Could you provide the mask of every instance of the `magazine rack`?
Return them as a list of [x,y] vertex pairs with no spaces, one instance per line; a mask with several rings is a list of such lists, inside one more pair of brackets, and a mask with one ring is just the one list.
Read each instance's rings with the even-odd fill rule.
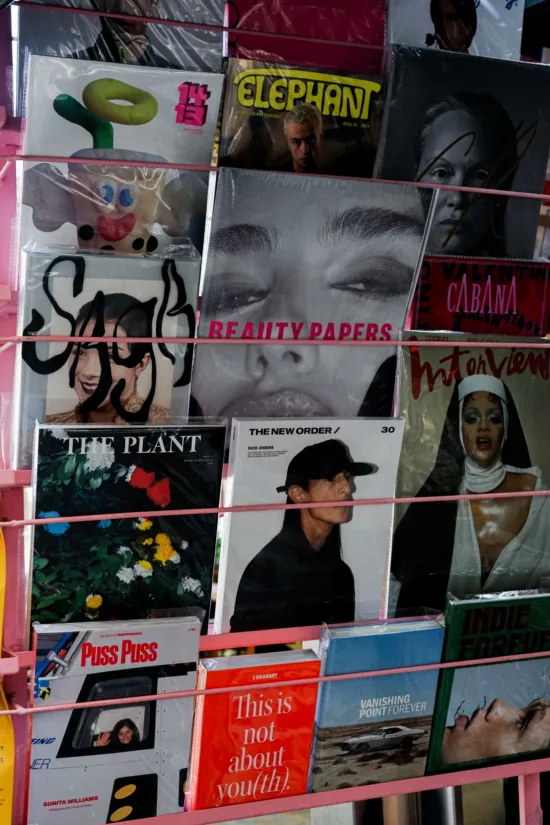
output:
[[[550,771],[550,758],[385,783],[237,805],[135,821],[137,825],[199,825],[303,809],[310,809],[386,796],[416,792],[519,776],[520,825],[538,825],[542,822],[539,779],[540,771]],[[6,116],[9,99],[7,82],[0,85],[0,242],[4,252],[0,269],[0,348],[2,368],[0,372],[0,393],[8,398],[11,392],[15,349],[22,341],[15,336],[15,321],[17,310],[17,293],[12,290],[13,284],[16,213],[16,161],[23,157],[19,152],[20,123]],[[21,645],[21,629],[18,625],[18,599],[24,598],[18,590],[24,582],[24,573],[18,581],[8,579],[3,656],[0,660],[0,671],[10,703],[9,713],[12,717],[16,740],[16,767],[13,824],[23,825],[25,818],[25,787],[28,765],[27,742],[27,722],[30,712],[28,698],[28,670],[33,664],[33,654]],[[277,21],[266,31],[245,32],[247,41],[258,38],[264,47],[274,49],[282,43],[291,51],[304,47],[309,55],[319,52],[319,61],[323,62],[322,50],[327,47],[332,55],[339,54],[343,69],[353,70],[367,54],[371,64],[381,59],[382,47],[380,21],[374,20],[370,42],[343,42],[335,38],[305,37],[277,29]],[[23,521],[23,489],[31,484],[31,471],[14,471],[0,461],[0,479],[2,515],[8,565],[12,570],[25,562],[21,553],[21,528],[30,523]],[[317,626],[255,632],[211,635],[201,637],[200,650],[206,651],[317,640],[321,629]],[[12,39],[9,8],[0,13],[0,61],[7,78],[11,69]],[[243,31],[231,27],[231,16],[229,27],[195,26],[226,31],[230,37]],[[9,423],[2,413],[0,424],[5,446]],[[62,14],[76,9],[50,5],[50,9]],[[187,23],[163,20],[158,22],[167,25],[191,25]],[[550,342],[525,345],[531,348],[550,347]],[[544,200],[545,196],[526,194],[518,196]],[[356,501],[354,506],[368,506],[372,501]],[[349,342],[330,342],[336,345],[350,346]],[[318,344],[318,341],[302,341],[301,344]],[[372,345],[367,342],[353,342],[353,345]],[[21,0],[16,5],[35,5]],[[479,341],[476,346],[494,346]],[[98,13],[81,11],[84,15]],[[396,500],[383,500],[389,504]]]

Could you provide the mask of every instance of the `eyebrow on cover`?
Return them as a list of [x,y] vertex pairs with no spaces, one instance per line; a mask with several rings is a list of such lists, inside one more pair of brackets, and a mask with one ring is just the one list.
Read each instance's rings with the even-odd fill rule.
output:
[[212,251],[229,255],[233,255],[251,252],[272,252],[276,244],[277,234],[275,230],[256,225],[243,223],[221,228],[213,232],[210,242],[210,247]]
[[366,240],[388,233],[403,233],[417,235],[421,238],[424,228],[424,220],[413,215],[405,214],[389,209],[378,207],[353,207],[337,215],[329,215],[320,233],[320,240],[325,242],[346,237],[357,239]]

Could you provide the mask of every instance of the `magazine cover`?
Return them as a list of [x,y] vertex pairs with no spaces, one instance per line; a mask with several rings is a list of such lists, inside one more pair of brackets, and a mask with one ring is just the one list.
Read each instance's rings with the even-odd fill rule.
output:
[[[126,150],[113,150],[108,153],[109,160],[104,164],[73,163],[69,164],[25,163],[18,167],[18,196],[21,202],[20,221],[20,235],[24,244],[39,249],[60,246],[87,251],[97,250],[142,256],[153,254],[169,256],[174,255],[174,246],[186,246],[191,242],[201,253],[203,244],[208,186],[208,173],[161,168],[112,165],[129,159]],[[134,160],[158,163],[164,158],[148,153],[133,153]]]
[[90,522],[63,522],[34,527],[31,621],[126,620],[148,618],[153,612],[200,606],[208,615],[215,550],[217,515],[165,516],[162,511],[219,506],[225,426],[213,424],[191,424],[177,427],[55,426],[37,425],[35,441],[34,485],[34,518],[159,511],[151,518],[107,518]]
[[426,257],[423,262],[409,322],[411,328],[417,330],[440,330],[513,336],[544,337],[548,330],[548,263],[530,260],[516,261],[477,259]]
[[473,768],[550,756],[550,720],[548,696],[550,669],[550,592],[524,591],[450,598],[446,614],[445,661],[468,660],[549,651],[549,658],[543,658],[441,670],[427,770],[434,772]]
[[[140,153],[147,152],[161,157],[166,163],[210,165],[224,79],[221,74],[168,70],[127,65],[31,55],[29,59],[24,154],[103,159],[107,160],[116,156],[116,150],[124,150],[128,160],[141,160]],[[106,192],[98,192],[108,206],[112,203]]]
[[228,62],[221,137],[220,165],[225,166],[304,173],[338,174],[359,177],[372,177],[374,158],[382,111],[382,78],[372,76],[344,75],[326,70],[315,70],[278,64],[232,58]]
[[[502,61],[449,52],[394,47],[380,142],[374,174],[381,179],[419,181],[428,183],[542,193],[550,144],[550,75],[545,66],[506,60]],[[427,253],[449,256],[533,258],[540,201],[440,190],[427,246]],[[404,142],[403,134],[411,137]]]
[[[36,335],[37,342],[25,342],[17,353],[12,438],[13,466],[18,469],[30,467],[35,422],[62,424],[148,423],[157,425],[183,422],[187,414],[192,361],[192,345],[163,343],[124,344],[124,337],[194,337],[200,262],[198,254],[191,247],[185,255],[169,259],[102,255],[86,255],[58,250],[45,252],[23,251],[22,257],[18,335]],[[121,343],[94,343],[39,342],[39,337],[51,335],[109,337],[121,338]]]
[[[434,709],[438,672],[434,670],[320,683],[310,785],[315,793],[420,776],[424,775]],[[440,661],[444,629],[436,620],[374,624],[356,627],[324,628],[321,638],[320,650],[323,676],[436,663]]]
[[302,794],[306,793],[318,686],[318,682],[292,687],[270,688],[260,691],[246,689],[261,680],[270,683],[319,677],[321,661],[312,650],[286,650],[278,653],[226,657],[202,660],[199,665],[198,690],[228,687],[241,688],[230,693],[198,697],[194,731],[187,809],[195,810]]
[[[364,4],[357,4],[356,0],[339,0],[338,5],[329,0],[316,0],[314,8],[309,0],[296,0],[291,4],[283,4],[278,0],[234,0],[227,4],[229,26],[240,30],[228,34],[228,54],[242,58],[316,67],[320,65],[329,68],[360,73],[367,72],[380,72],[382,51],[372,46],[384,46],[386,15],[386,0],[372,0]],[[288,37],[256,37],[255,32],[274,32]],[[355,44],[363,44],[371,48],[357,48]],[[317,38],[324,41],[320,50]]]
[[[405,324],[421,260],[426,219],[418,190],[401,185],[341,180],[333,178],[224,168],[219,171],[207,255],[203,267],[202,300],[199,333],[201,337],[266,339],[266,345],[198,346],[191,392],[202,414],[228,417],[392,416],[395,378],[395,352],[393,347],[300,346],[295,339],[392,341],[398,337]],[[287,345],[270,345],[271,340],[285,338]]]
[[[200,629],[199,618],[189,618],[86,624],[39,624],[35,629],[34,708],[61,704],[105,701],[106,705],[33,714],[31,748],[28,822],[34,825],[55,821],[56,825],[74,825],[76,818],[80,825],[134,820],[182,811],[188,768],[194,704],[193,696],[162,701],[162,694],[195,689]],[[126,699],[123,705],[106,704],[115,699]],[[139,697],[157,695],[157,700],[143,701]]]
[[[33,54],[172,69],[208,72],[220,72],[222,60],[222,33],[201,29],[154,24],[145,21],[81,14],[59,13],[38,3],[34,7],[14,7],[13,13],[18,21],[19,49],[15,56],[18,63],[14,68],[19,86],[15,116],[21,116],[25,87],[27,59]],[[186,17],[185,6],[189,7],[192,20],[195,3],[178,3],[171,3],[161,0],[95,0],[95,10],[111,13],[130,13],[130,5],[135,15],[157,18],[170,15],[170,5],[177,20]],[[211,24],[223,25],[223,3],[218,1],[219,10],[215,15],[209,14]]]
[[481,56],[519,61],[524,9],[524,0],[451,0],[389,0],[387,20],[387,42],[404,44],[413,47],[430,47],[436,50],[452,51]]
[[398,479],[398,496],[415,497],[456,495],[468,493],[487,494],[487,499],[455,502],[414,503],[397,508],[391,570],[400,587],[398,608],[426,606],[442,610],[448,590],[454,595],[550,587],[550,499],[546,496],[509,498],[496,505],[490,493],[546,491],[550,472],[544,425],[550,415],[550,350],[517,349],[509,339],[494,339],[507,347],[472,347],[458,335],[448,336],[449,346],[422,346],[422,342],[445,337],[411,332],[408,337],[418,339],[419,347],[402,347],[399,411],[406,422]]
[[393,497],[404,423],[397,419],[289,419],[282,422],[272,419],[234,419],[230,449],[228,479],[230,505],[343,501],[343,507],[224,514],[215,624],[217,632],[240,631],[346,622],[378,616],[386,601],[386,571],[393,519],[392,505],[346,507],[344,503],[356,499]]

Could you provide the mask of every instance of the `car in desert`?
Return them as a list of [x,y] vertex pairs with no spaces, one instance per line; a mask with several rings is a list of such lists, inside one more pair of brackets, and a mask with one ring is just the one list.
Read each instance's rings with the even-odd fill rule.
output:
[[345,742],[340,744],[341,750],[349,753],[364,752],[394,747],[409,747],[417,740],[427,732],[424,728],[411,728],[400,725],[377,728],[369,734],[349,739]]

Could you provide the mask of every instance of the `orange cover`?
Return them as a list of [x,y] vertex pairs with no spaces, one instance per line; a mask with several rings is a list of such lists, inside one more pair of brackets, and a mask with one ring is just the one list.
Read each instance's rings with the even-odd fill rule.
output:
[[259,680],[270,682],[319,677],[320,673],[320,660],[234,669],[207,670],[200,664],[198,690],[242,685],[245,689],[229,693],[200,697],[197,703],[187,809],[195,810],[306,793],[315,715],[318,684],[260,690],[246,690],[246,685],[257,685]]

